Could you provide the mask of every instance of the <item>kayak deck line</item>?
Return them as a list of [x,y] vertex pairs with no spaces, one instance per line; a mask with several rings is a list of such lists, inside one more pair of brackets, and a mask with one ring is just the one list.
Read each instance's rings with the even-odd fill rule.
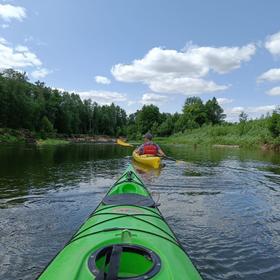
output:
[[45,269],[37,279],[42,280],[50,280],[54,279],[67,280],[116,280],[120,279],[135,280],[144,280],[148,279],[161,280],[202,280],[201,276],[191,261],[179,240],[166,221],[158,208],[159,204],[155,202],[150,192],[133,168],[129,166],[121,177],[115,182],[95,209],[88,218]]
[[[155,227],[161,231],[169,236],[177,242],[177,239],[169,233],[164,230],[158,226],[146,220],[144,220],[136,216],[137,214],[136,215],[132,215],[128,214],[129,215],[123,214],[122,215],[105,220],[88,227],[77,234],[73,237],[75,238],[86,231],[101,224],[105,223],[109,221],[115,220],[123,218],[131,217],[138,220],[148,224],[154,227]],[[139,214],[137,215],[141,215],[143,214]]]
[[162,238],[172,243],[180,248],[185,253],[184,249],[181,246],[177,241],[178,240],[172,240],[166,237],[155,233],[151,233],[151,232],[139,229],[132,228],[128,228],[124,227],[122,228],[114,227],[116,228],[111,228],[105,229],[95,232],[90,233],[85,235],[83,235],[77,238],[72,239],[69,243],[66,244],[66,246],[68,246],[74,242],[83,238],[88,237],[92,235],[93,235],[106,232],[118,231],[125,231],[123,230],[134,231],[139,232],[147,234],[154,235],[154,236]]
[[[89,217],[90,218],[94,215],[103,211],[104,210],[106,210],[114,208],[118,208],[120,206],[116,205],[112,205],[102,209],[100,209],[92,213]],[[162,215],[161,215],[157,213],[151,209],[141,206],[138,206],[136,207],[144,210],[146,210],[157,215],[162,218]],[[128,203],[127,202],[126,206],[132,207],[135,205],[132,205]]]

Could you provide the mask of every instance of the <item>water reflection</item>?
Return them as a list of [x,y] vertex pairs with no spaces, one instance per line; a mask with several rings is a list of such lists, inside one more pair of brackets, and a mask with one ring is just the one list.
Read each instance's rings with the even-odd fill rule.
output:
[[[227,149],[200,147],[193,147],[179,145],[163,147],[167,154],[176,158],[186,160],[188,164],[178,164],[166,161],[166,166],[158,170],[149,170],[144,166],[133,164],[152,191],[160,194],[161,210],[205,279],[279,279],[280,271],[280,176],[279,172],[280,156],[276,153],[236,149]],[[30,146],[0,146],[0,279],[34,279],[47,263],[63,246],[99,202],[108,189],[131,161],[130,154],[132,150],[113,145],[103,145],[84,144],[80,145],[55,146],[38,148]]]

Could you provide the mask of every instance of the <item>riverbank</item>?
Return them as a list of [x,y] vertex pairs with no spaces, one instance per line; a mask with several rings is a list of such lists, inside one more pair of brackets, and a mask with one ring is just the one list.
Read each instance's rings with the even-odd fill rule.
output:
[[[175,144],[198,145],[205,145],[220,148],[248,148],[280,151],[280,138],[273,138],[267,127],[267,126],[254,122],[253,126],[248,123],[242,126],[239,124],[227,124],[216,126],[204,126],[200,128],[185,131],[184,133],[179,133],[166,137],[156,137],[155,142],[162,144]],[[116,138],[104,135],[97,135],[77,134],[73,135],[55,134],[46,135],[43,140],[37,133],[37,135],[25,129],[18,130],[5,128],[0,128],[0,143],[26,143],[38,145],[56,145],[72,143],[116,143]]]
[[204,145],[220,147],[245,148],[260,148],[264,150],[280,150],[280,138],[273,138],[267,126],[260,122],[256,125],[256,121],[253,125],[248,122],[248,123],[242,125],[240,124],[228,124],[216,126],[205,126],[197,129],[187,130],[183,133],[179,133],[168,137],[159,137],[155,139],[157,143],[166,144],[177,144],[200,145]]
[[17,129],[4,128],[0,128],[0,143],[30,143],[35,144],[36,142],[36,140],[34,136],[30,131],[25,129],[21,129],[17,130]]
[[69,144],[70,142],[66,140],[58,139],[46,138],[48,139],[41,139],[37,140],[36,144],[40,146],[45,145],[60,145]]
[[112,137],[104,135],[98,135],[76,134],[71,135],[61,134],[45,134],[43,140],[41,134],[36,134],[26,129],[20,129],[0,128],[0,143],[18,143],[20,144],[25,143],[39,145],[56,145],[72,143],[115,143],[116,139]]

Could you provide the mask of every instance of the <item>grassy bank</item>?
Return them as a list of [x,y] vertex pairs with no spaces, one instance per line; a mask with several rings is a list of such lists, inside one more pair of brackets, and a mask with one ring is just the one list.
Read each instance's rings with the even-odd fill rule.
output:
[[162,143],[171,144],[189,144],[193,145],[197,144],[208,145],[237,145],[241,147],[251,148],[255,148],[263,146],[270,148],[279,148],[280,142],[280,137],[273,138],[268,128],[267,121],[266,119],[259,119],[261,120],[248,121],[243,123],[233,124],[226,124],[214,126],[204,126],[200,128],[189,130],[187,130],[183,133],[175,134],[169,137],[163,138],[156,138],[157,142]]
[[72,143],[111,143],[116,142],[114,138],[104,135],[98,135],[78,134],[74,134],[70,135],[66,134],[46,133],[38,133],[32,132],[27,129],[20,129],[0,128],[0,143],[25,143],[37,145],[58,145]]
[[25,137],[23,132],[19,130],[10,129],[6,128],[0,128],[0,143],[25,143]]
[[50,138],[46,139],[43,139],[45,140],[41,139],[37,140],[37,145],[56,145],[69,144],[70,142],[70,141],[59,139],[55,139]]

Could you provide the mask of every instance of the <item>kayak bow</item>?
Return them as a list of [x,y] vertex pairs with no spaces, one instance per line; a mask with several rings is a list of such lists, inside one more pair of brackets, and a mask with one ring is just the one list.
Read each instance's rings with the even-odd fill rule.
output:
[[136,280],[152,279],[163,280],[173,279],[180,280],[198,280],[202,279],[200,275],[190,260],[174,234],[164,219],[147,189],[133,168],[129,166],[125,172],[115,184],[110,189],[99,205],[59,254],[53,260],[42,273],[39,279],[44,280],[56,279],[65,280],[77,279],[86,280],[115,280],[119,279]]
[[120,139],[117,139],[116,143],[119,145],[126,147],[133,147],[133,145],[126,142]]

